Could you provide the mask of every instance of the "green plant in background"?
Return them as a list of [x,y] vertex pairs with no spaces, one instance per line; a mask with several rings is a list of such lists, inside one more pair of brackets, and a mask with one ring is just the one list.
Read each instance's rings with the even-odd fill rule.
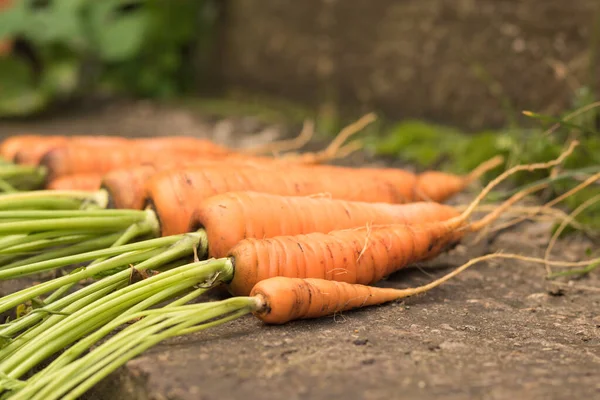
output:
[[182,93],[189,89],[190,76],[183,65],[186,53],[197,39],[200,31],[206,35],[211,16],[204,11],[211,2],[195,0],[144,0],[140,1],[108,0],[16,0],[11,6],[0,13],[0,39],[15,38],[28,50],[24,52],[17,50],[0,58],[0,116],[27,115],[42,110],[54,101],[92,92],[117,92],[136,95],[163,98]]
[[[582,143],[565,163],[563,173],[567,173],[567,177],[552,181],[549,189],[555,193],[563,193],[572,188],[594,173],[600,172],[600,135],[599,131],[600,113],[600,103],[597,103],[592,91],[583,87],[575,96],[574,105],[579,110],[565,113],[558,117],[543,116],[533,113],[524,113],[534,120],[538,127],[534,128],[513,128],[497,131],[491,131],[469,134],[450,128],[419,121],[406,121],[393,125],[382,134],[367,138],[368,148],[377,154],[395,157],[428,168],[437,168],[459,173],[466,173],[485,160],[497,154],[505,155],[506,162],[505,168],[514,164],[540,162],[557,157],[564,149],[565,143],[576,138]],[[594,204],[577,216],[576,220],[594,230],[600,230],[600,204]],[[569,209],[574,209],[588,199],[600,194],[600,188],[596,185],[585,189],[563,202]],[[520,187],[548,177],[548,173],[540,171],[536,173],[518,174],[514,176],[512,183]]]

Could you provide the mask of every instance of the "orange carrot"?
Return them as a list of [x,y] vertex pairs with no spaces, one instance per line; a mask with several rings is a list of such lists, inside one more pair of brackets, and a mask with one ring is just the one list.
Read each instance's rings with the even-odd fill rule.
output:
[[439,254],[459,243],[466,231],[459,229],[466,226],[462,218],[455,218],[447,221],[412,226],[408,225],[392,225],[334,231],[327,234],[319,233],[291,236],[281,236],[265,239],[245,239],[232,248],[228,255],[235,260],[235,275],[229,286],[230,293],[237,295],[247,295],[255,284],[270,277],[277,276],[326,279],[367,285],[378,281],[407,265],[426,260]]
[[[57,135],[52,136],[44,135],[23,134],[7,138],[0,145],[0,156],[7,160],[12,161],[17,153],[21,152],[20,161],[36,166],[46,152],[69,144],[94,146],[102,144],[106,138],[114,138],[119,141],[114,145],[121,143],[148,150],[185,150],[202,148],[205,154],[211,148],[213,153],[227,154],[234,151],[206,139],[182,136],[147,137],[129,139],[111,136]],[[327,149],[318,153],[310,153],[302,155],[290,154],[291,158],[303,158],[297,162],[312,163],[320,162],[338,157],[340,153],[348,153],[342,150],[342,144],[350,136],[354,134],[376,119],[375,114],[367,114],[352,124],[344,128]],[[298,137],[284,140],[253,148],[241,150],[247,155],[294,150],[306,144],[313,134],[313,124],[309,121],[305,121],[302,131]]]
[[[332,198],[353,201],[389,203],[407,203],[420,200],[420,196],[416,195],[416,188],[429,188],[428,194],[442,194],[446,197],[432,199],[438,202],[444,201],[451,194],[451,190],[439,190],[435,192],[430,188],[448,183],[448,179],[437,179],[430,183],[419,176],[403,170],[350,168],[327,166],[283,166],[268,170],[260,168],[245,169],[224,167],[216,168],[209,167],[203,168],[186,167],[171,171],[158,172],[147,184],[147,198],[162,219],[162,234],[168,235],[186,232],[196,204],[209,197],[231,191],[250,191],[291,196],[307,196],[327,192]],[[461,179],[468,183],[473,179],[471,175]],[[457,189],[455,182],[451,181],[451,189]]]
[[60,136],[51,136],[35,140],[27,141],[17,152],[14,157],[14,161],[19,164],[36,166],[40,163],[45,154],[51,151],[62,148],[67,145],[78,146],[87,146],[96,148],[96,151],[102,151],[101,148],[110,148],[118,146],[123,146],[127,144],[127,139],[114,136],[74,136],[70,137]]
[[[398,205],[394,204],[354,202],[320,197],[282,196],[264,193],[250,192],[228,192],[223,194],[210,197],[199,204],[192,216],[189,231],[195,231],[201,228],[205,229],[209,245],[208,249],[210,257],[223,257],[236,244],[245,238],[267,238],[284,235],[295,235],[316,232],[326,233],[335,230],[359,227],[371,224],[413,224],[447,220],[461,214],[452,207],[432,202],[423,202]],[[166,217],[159,215],[159,219],[164,223]]]
[[[543,263],[542,259],[522,256],[515,254],[491,253],[472,259],[445,275],[431,282],[421,286],[406,289],[386,288],[319,279],[307,279],[283,277],[274,277],[258,282],[252,289],[250,294],[254,299],[254,304],[250,306],[253,314],[264,322],[271,324],[283,324],[293,320],[323,317],[341,312],[363,307],[377,305],[424,293],[441,285],[475,264],[495,258],[509,259]],[[566,264],[561,262],[553,262],[553,264]]]
[[126,144],[122,146],[114,147],[105,150],[99,149],[95,146],[69,145],[47,152],[39,163],[47,169],[50,180],[63,176],[76,173],[106,173],[118,168],[127,168],[143,164],[162,163],[167,163],[173,160],[186,160],[190,161],[206,157],[222,156],[221,150],[216,150],[212,148],[195,147],[185,148],[153,147],[145,148]]
[[203,153],[227,154],[229,150],[208,140],[181,136],[163,137],[141,138],[130,139],[116,136],[55,136],[21,135],[8,138],[2,144],[0,148],[0,155],[7,159],[12,160],[20,164],[31,165],[38,165],[45,154],[51,151],[71,147],[102,147],[136,149],[140,151],[186,151],[203,149]]
[[329,315],[362,307],[385,303],[401,297],[401,291],[397,289],[385,288],[320,279],[311,279],[291,278],[278,276],[260,281],[251,289],[250,296],[255,297],[257,302],[257,310],[253,314],[265,323],[274,324],[283,324],[293,320],[323,317]]
[[[102,177],[102,187],[109,193],[110,203],[112,207],[120,209],[143,209],[146,201],[146,184],[161,171],[165,171],[189,168],[234,168],[238,169],[245,168],[261,168],[265,169],[276,168],[276,161],[266,158],[248,157],[229,155],[223,158],[206,158],[198,160],[189,160],[185,158],[174,159],[167,163],[151,163],[131,168],[113,170]],[[195,203],[203,199],[189,199]]]
[[[49,148],[63,144],[65,140],[63,136],[49,136],[27,135],[21,135],[19,136],[10,137],[3,141],[0,148],[0,155],[7,160],[17,162],[19,158],[21,163],[28,165],[37,165],[37,162],[41,156]],[[34,161],[37,157],[37,161],[33,162]]]
[[47,185],[47,189],[54,190],[80,190],[95,191],[100,189],[103,175],[102,174],[86,173],[67,175],[53,180]]
[[0,143],[0,156],[6,160],[13,161],[15,156],[21,149],[25,148],[31,144],[45,139],[50,140],[58,136],[45,136],[37,135],[21,134],[21,135],[9,137]]
[[512,168],[495,179],[487,186],[461,215],[444,221],[413,225],[390,225],[333,231],[328,234],[319,233],[291,236],[280,236],[267,239],[245,239],[232,248],[228,255],[235,267],[234,277],[228,284],[230,292],[237,295],[248,295],[254,285],[263,280],[275,276],[302,278],[315,278],[362,284],[371,284],[410,264],[429,259],[456,245],[467,233],[478,231],[496,219],[506,209],[529,193],[544,186],[524,190],[514,195],[498,208],[480,220],[472,223],[467,221],[479,203],[499,182],[517,171],[547,168],[558,164],[571,153],[577,142],[573,142],[567,151],[555,160],[547,163],[518,166]]

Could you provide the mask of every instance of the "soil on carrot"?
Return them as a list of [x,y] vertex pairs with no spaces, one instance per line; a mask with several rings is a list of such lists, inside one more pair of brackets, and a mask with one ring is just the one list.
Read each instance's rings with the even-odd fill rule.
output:
[[[465,399],[547,399],[592,398],[600,396],[600,386],[595,373],[600,366],[600,281],[595,273],[560,286],[545,280],[544,266],[504,260],[473,267],[444,285],[424,295],[399,302],[316,320],[295,322],[284,326],[268,327],[249,316],[212,330],[168,341],[143,354],[112,375],[86,395],[86,399],[283,399]],[[144,103],[125,103],[110,106],[100,105],[34,121],[3,122],[0,126],[0,138],[19,132],[143,135],[180,134],[214,137],[220,142],[240,147],[255,145],[299,132],[299,127],[270,126],[250,118],[217,119]],[[548,222],[528,222],[474,244],[464,243],[447,255],[418,268],[411,268],[393,275],[380,285],[399,288],[423,284],[476,256],[499,250],[542,257],[550,235]],[[557,242],[553,254],[567,260],[582,259],[594,244],[581,234]],[[30,284],[31,280],[0,283],[0,295]],[[343,164],[374,163],[373,158],[357,153]],[[454,201],[467,203],[473,195],[465,194]]]

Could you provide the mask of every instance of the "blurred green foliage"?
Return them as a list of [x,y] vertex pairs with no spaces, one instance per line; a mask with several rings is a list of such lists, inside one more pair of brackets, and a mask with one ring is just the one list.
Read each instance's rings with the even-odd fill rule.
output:
[[0,39],[17,39],[27,47],[25,54],[17,49],[10,54],[0,57],[0,115],[27,115],[41,110],[53,101],[93,92],[123,93],[164,99],[184,92],[190,87],[189,63],[184,63],[186,54],[201,35],[209,34],[213,16],[210,12],[211,2],[198,0],[140,0],[136,1],[108,0],[16,0],[12,6],[0,13]]
[[[573,104],[579,108],[588,106],[579,115],[568,117],[572,110],[556,118],[531,113],[535,128],[514,128],[469,134],[450,128],[413,120],[405,121],[394,125],[382,134],[368,138],[368,147],[377,154],[395,157],[428,168],[436,168],[459,173],[466,173],[481,163],[497,154],[503,155],[506,161],[504,165],[489,173],[487,179],[497,175],[501,170],[516,164],[542,162],[555,158],[564,150],[567,143],[574,139],[580,140],[580,144],[573,154],[562,165],[563,173],[568,173],[568,177],[552,181],[550,186],[551,194],[558,195],[574,187],[586,178],[600,171],[600,104],[595,104],[590,90],[586,88],[580,90]],[[600,202],[588,208],[575,219],[595,230],[600,230]],[[600,193],[600,188],[596,183],[562,202],[571,210],[580,205],[588,199]],[[517,174],[511,179],[514,185],[523,186],[548,177],[549,171],[538,171]],[[558,129],[547,130],[560,122]]]

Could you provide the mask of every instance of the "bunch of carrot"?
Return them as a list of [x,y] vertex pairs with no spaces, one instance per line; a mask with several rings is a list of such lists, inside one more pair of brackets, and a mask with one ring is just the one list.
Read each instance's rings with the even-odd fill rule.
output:
[[[559,164],[573,150],[573,145],[558,159],[548,163],[514,167],[493,181],[463,213],[442,203],[499,162],[496,158],[464,178],[433,171],[418,175],[402,170],[306,166],[262,160],[241,170],[223,165],[186,165],[159,172],[155,164],[124,171],[114,171],[103,177],[103,193],[108,193],[106,204],[134,209],[66,211],[31,210],[13,211],[0,224],[0,252],[6,257],[20,248],[46,249],[43,236],[30,237],[43,234],[51,241],[69,231],[72,249],[60,257],[51,249],[33,262],[19,260],[0,268],[0,279],[37,273],[82,262],[92,263],[68,274],[0,298],[0,312],[30,301],[32,312],[0,328],[0,337],[6,340],[0,351],[0,388],[14,391],[14,398],[74,398],[131,357],[162,338],[209,327],[251,312],[268,322],[282,323],[299,318],[315,317],[358,306],[376,304],[419,292],[382,291],[368,286],[403,267],[436,256],[457,244],[467,233],[477,231],[493,222],[500,214],[531,191],[517,193],[496,210],[477,222],[467,222],[479,203],[497,183],[516,171],[539,169]],[[184,305],[218,284],[225,284],[232,294],[243,297],[195,306]],[[137,316],[145,316],[88,358],[78,358],[85,350],[120,324]],[[71,348],[26,382],[18,379],[49,357],[77,341]],[[92,233],[101,230],[105,244],[90,251],[71,250],[98,237]],[[10,195],[7,208],[18,195],[44,200],[53,197],[46,190],[41,198],[35,192]],[[147,340],[122,347],[124,338],[142,333]],[[74,291],[75,284],[86,278],[96,278],[96,282]],[[175,298],[167,308],[149,311],[152,306]],[[163,236],[125,245],[132,237]],[[116,232],[113,226],[121,219],[126,220]],[[192,255],[197,261],[186,264]]]
[[234,163],[239,165],[263,163],[270,161],[276,161],[307,164],[316,163],[344,156],[360,148],[360,140],[344,144],[348,138],[376,119],[374,114],[368,114],[341,131],[339,135],[326,150],[316,153],[307,153],[300,155],[292,153],[277,159],[257,155],[264,153],[296,150],[306,144],[313,134],[313,124],[309,121],[305,122],[303,129],[299,136],[293,139],[272,143],[255,148],[234,150],[205,139],[177,136],[128,139],[116,136],[57,136],[19,135],[6,139],[0,146],[0,158],[14,163],[0,168],[0,176],[4,188],[12,191],[16,190],[12,185],[20,189],[45,186],[49,188],[56,187],[85,190],[97,189],[104,174],[113,170],[129,168],[141,165],[152,165],[161,170],[187,164],[194,164],[201,160],[206,164],[210,163],[220,165]]
[[[39,271],[47,266],[42,262],[87,251],[125,244],[134,239],[182,234],[203,224],[198,207],[205,200],[215,195],[237,191],[248,191],[289,196],[307,196],[322,193],[335,199],[364,202],[393,203],[407,203],[424,200],[444,201],[464,188],[482,174],[500,163],[502,159],[494,158],[464,177],[432,171],[418,175],[404,170],[377,168],[349,168],[321,165],[305,165],[306,160],[314,161],[316,157],[287,157],[277,160],[250,158],[242,161],[233,159],[226,162],[204,159],[162,170],[162,166],[151,164],[110,172],[103,176],[101,189],[93,192],[85,191],[55,190],[8,194],[0,197],[0,210],[12,210],[0,215],[0,235],[8,235],[0,241],[0,257],[4,257],[4,265],[0,270],[0,280]],[[374,221],[363,219],[340,226],[329,225],[331,229],[378,221],[403,222],[385,215]],[[371,120],[363,118],[337,137],[344,139]],[[244,199],[247,204],[266,204],[267,200],[261,197]],[[291,204],[287,214],[294,214],[298,206]],[[436,206],[432,204],[420,204],[424,211]],[[283,231],[278,234],[292,234],[309,232]],[[68,210],[86,205],[87,210]],[[237,236],[228,245],[242,238],[239,231]],[[49,159],[55,149],[42,157]],[[15,259],[21,254],[29,254],[26,258]],[[279,215],[279,219],[290,219],[285,215]],[[247,218],[242,215],[236,215],[242,221]],[[331,144],[336,148],[340,146],[339,142]],[[361,184],[346,184],[355,180]],[[101,210],[108,207],[119,210]],[[324,153],[331,154],[330,147]]]

